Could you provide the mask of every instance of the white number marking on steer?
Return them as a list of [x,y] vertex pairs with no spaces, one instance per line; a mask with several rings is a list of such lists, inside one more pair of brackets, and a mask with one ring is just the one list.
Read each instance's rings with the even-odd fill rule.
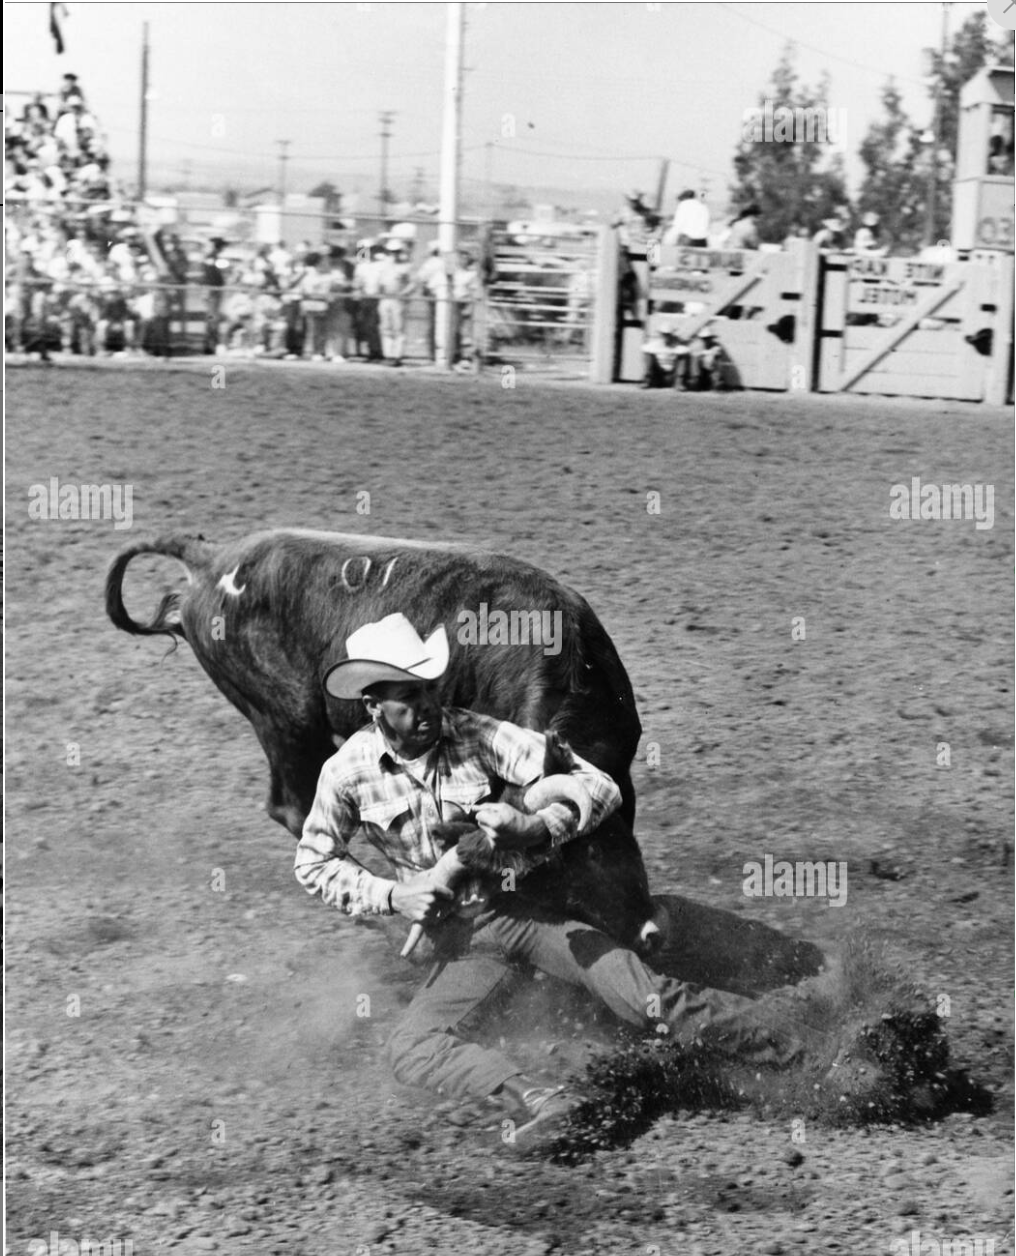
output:
[[[341,569],[341,579],[348,592],[356,592],[363,588],[372,565],[372,561],[369,557],[361,556],[346,559]],[[363,563],[357,583],[352,583],[346,571],[352,563]]]

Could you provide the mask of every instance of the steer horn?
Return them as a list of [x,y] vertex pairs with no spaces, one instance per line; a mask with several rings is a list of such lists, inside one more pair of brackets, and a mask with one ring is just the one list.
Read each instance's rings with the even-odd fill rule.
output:
[[588,823],[592,812],[592,800],[585,786],[573,776],[566,774],[554,774],[543,778],[532,785],[525,794],[524,803],[528,811],[533,813],[553,802],[563,802],[570,803],[578,809],[578,832],[582,831]]
[[[454,889],[454,884],[467,870],[460,857],[456,847],[451,847],[429,871],[429,878],[433,884],[443,886],[449,889]],[[400,954],[404,958],[410,956],[423,936],[424,929],[421,923],[413,922],[406,942]]]

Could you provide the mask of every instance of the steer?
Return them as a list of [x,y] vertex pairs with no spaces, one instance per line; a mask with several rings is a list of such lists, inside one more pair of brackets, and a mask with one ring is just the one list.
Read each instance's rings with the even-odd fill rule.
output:
[[[362,703],[334,698],[324,692],[321,678],[345,655],[344,640],[360,626],[401,610],[425,634],[444,623],[451,647],[450,665],[439,683],[441,701],[562,737],[577,753],[613,777],[622,792],[622,808],[596,831],[565,846],[559,875],[567,880],[572,913],[628,945],[650,950],[657,940],[645,868],[633,831],[635,803],[630,768],[641,731],[629,678],[606,631],[583,597],[534,566],[483,550],[389,538],[291,529],[260,532],[230,544],[212,545],[199,536],[176,535],[130,545],[114,559],[106,580],[106,611],[116,627],[135,635],[161,634],[186,639],[212,681],[253,726],[271,767],[267,813],[298,837],[313,800],[320,768],[337,747],[368,720]],[[124,607],[122,585],[128,565],[140,553],[179,559],[187,572],[188,588],[165,593],[150,623],[136,622]]]
[[[536,861],[527,850],[502,850],[474,821],[441,823],[435,826],[432,834],[444,853],[430,872],[434,881],[455,893],[455,913],[468,917],[478,914],[498,892],[515,887],[515,877],[529,877],[527,887],[542,905],[554,905],[563,917],[581,917],[585,904],[576,898],[569,878],[559,875],[565,848],[558,848],[547,861]],[[569,746],[554,732],[548,730],[542,777],[527,788],[506,785],[499,799],[532,814],[550,802],[565,801],[574,805],[580,832],[589,820],[590,799],[585,787],[568,774],[576,764]],[[414,923],[401,955],[411,954],[424,932],[423,926]]]

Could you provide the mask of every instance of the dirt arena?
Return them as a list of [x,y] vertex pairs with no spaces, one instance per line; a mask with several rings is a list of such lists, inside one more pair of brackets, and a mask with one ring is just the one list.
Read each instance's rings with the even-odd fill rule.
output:
[[[513,390],[498,381],[379,370],[225,363],[207,364],[18,365],[7,371],[8,880],[7,1039],[8,1251],[77,1253],[83,1239],[153,1251],[360,1256],[491,1253],[638,1256],[829,1252],[869,1256],[976,1237],[998,1256],[1013,1251],[1012,1046],[1012,414],[975,405],[781,395],[678,395],[555,383],[520,375]],[[918,1126],[833,1129],[736,1113],[677,1113],[632,1145],[573,1168],[513,1159],[484,1113],[407,1094],[389,1079],[378,1046],[421,975],[396,956],[404,926],[352,923],[307,897],[292,876],[293,841],[261,811],[268,773],[251,728],[214,688],[188,650],[118,634],[104,616],[101,587],[109,559],[129,540],[186,530],[219,541],[282,525],[475,542],[538,563],[585,594],[606,625],[633,679],[645,733],[635,768],[639,834],[655,889],[681,893],[830,946],[852,934],[881,939],[945,1016],[954,1059],[998,1095],[995,1112]],[[773,858],[848,861],[848,901],[744,897],[743,864]],[[921,481],[994,485],[994,523],[890,519],[890,488]],[[131,484],[133,522],[30,518],[32,487],[58,482]],[[139,563],[127,606],[144,619],[179,572],[172,562]],[[583,1037],[573,1015],[531,1030],[527,1047],[553,1066],[561,1041]]]

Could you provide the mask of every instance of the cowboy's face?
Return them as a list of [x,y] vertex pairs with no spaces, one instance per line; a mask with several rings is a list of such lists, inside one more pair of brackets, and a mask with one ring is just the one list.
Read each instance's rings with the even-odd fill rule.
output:
[[436,682],[391,681],[377,684],[363,699],[367,712],[379,725],[393,749],[408,758],[415,758],[427,752],[439,739],[441,728],[441,709]]

